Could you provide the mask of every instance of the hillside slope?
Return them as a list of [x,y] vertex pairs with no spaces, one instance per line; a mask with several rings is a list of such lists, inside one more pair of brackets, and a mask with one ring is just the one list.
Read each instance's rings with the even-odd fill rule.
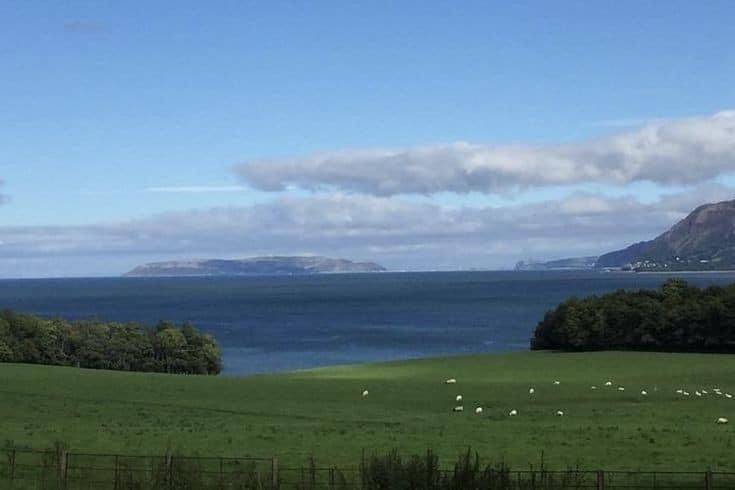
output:
[[638,243],[625,249],[602,255],[596,263],[596,267],[622,267],[630,263],[636,270],[724,270],[735,269],[735,200],[701,205],[668,230],[651,241]]
[[[168,451],[205,456],[241,456],[278,457],[283,468],[309,464],[309,457],[314,455],[317,466],[357,466],[362,454],[383,453],[397,447],[404,454],[422,454],[430,447],[449,463],[470,447],[485,458],[510,464],[512,468],[526,469],[542,457],[549,468],[560,469],[578,465],[586,470],[599,468],[680,470],[733,469],[730,426],[716,425],[718,416],[732,417],[735,400],[711,393],[700,398],[693,396],[696,389],[718,387],[725,393],[735,393],[735,363],[730,355],[611,352],[570,354],[553,352],[520,352],[405,361],[381,364],[346,366],[241,378],[225,376],[211,377],[117,372],[41,366],[3,364],[0,371],[2,436],[20,446],[51,448],[56,440],[65,442],[72,451],[133,454],[164,454]],[[464,413],[452,413],[458,393],[464,395]],[[676,393],[677,388],[692,391],[689,399]],[[603,386],[607,379],[627,390]],[[449,376],[457,379],[455,386],[443,383]],[[510,409],[517,409],[518,417],[507,416]],[[482,414],[473,413],[476,406],[485,407]],[[556,410],[565,410],[565,417],[555,416]],[[368,388],[369,397],[360,396]]]

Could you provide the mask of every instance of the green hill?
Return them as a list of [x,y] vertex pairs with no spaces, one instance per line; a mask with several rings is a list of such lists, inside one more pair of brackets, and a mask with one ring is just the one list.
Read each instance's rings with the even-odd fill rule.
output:
[[596,263],[596,267],[622,267],[629,264],[636,270],[724,270],[735,269],[735,200],[701,205],[667,231],[650,241],[637,243],[625,249],[602,255]]
[[[362,453],[397,448],[406,454],[434,448],[447,463],[470,445],[486,458],[504,459],[514,467],[527,468],[529,463],[538,464],[542,452],[549,468],[576,464],[589,469],[735,469],[732,459],[733,426],[715,424],[717,417],[728,417],[735,423],[735,399],[725,398],[724,393],[735,393],[735,357],[724,355],[627,353],[612,352],[572,354],[529,352],[493,355],[481,355],[328,368],[239,378],[133,373],[10,364],[0,364],[0,436],[19,445],[42,448],[64,440],[72,451],[141,454],[161,454],[170,449],[185,454],[220,456],[277,456],[283,466],[304,464],[311,455],[319,464],[356,465]],[[457,393],[463,395],[464,413],[452,413]],[[678,388],[691,392],[690,398],[674,393]],[[696,390],[707,390],[710,394],[695,398]],[[444,384],[446,378],[457,378],[457,384]],[[514,418],[507,415],[513,408],[520,414]],[[482,414],[473,413],[476,406],[485,408]],[[712,394],[715,387],[721,388],[723,395]],[[564,410],[564,417],[555,416],[556,410]],[[603,386],[610,379],[615,386]]]

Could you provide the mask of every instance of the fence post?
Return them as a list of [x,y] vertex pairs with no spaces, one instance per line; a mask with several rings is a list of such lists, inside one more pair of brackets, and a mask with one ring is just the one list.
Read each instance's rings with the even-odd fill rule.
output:
[[365,450],[366,449],[362,448],[361,453],[361,458],[359,467],[360,481],[360,489],[362,489],[366,487],[366,477],[365,454]]
[[119,456],[115,454],[114,461],[114,475],[113,490],[118,490],[119,486]]
[[171,489],[173,488],[173,457],[171,454],[167,454],[166,457],[167,472],[168,488]]
[[10,478],[11,488],[12,488],[14,480],[15,475],[16,463],[16,450],[14,447],[11,449],[10,462]]
[[600,470],[599,469],[596,473],[597,476],[596,481],[596,489],[599,490],[605,490],[605,480],[604,471]]
[[711,470],[708,469],[705,473],[704,478],[705,490],[712,490],[712,474]]
[[272,464],[272,486],[274,489],[278,489],[279,487],[278,462],[278,459],[274,457],[271,462]]
[[66,450],[62,450],[59,456],[59,474],[60,478],[63,482],[67,482],[67,472],[69,456],[68,452]]

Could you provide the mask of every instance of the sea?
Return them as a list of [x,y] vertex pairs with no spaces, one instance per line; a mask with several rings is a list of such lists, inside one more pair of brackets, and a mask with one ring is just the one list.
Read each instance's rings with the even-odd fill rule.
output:
[[[331,365],[472,353],[528,350],[533,330],[546,311],[568,297],[599,294],[618,289],[655,288],[674,274],[582,271],[517,272],[513,271],[422,272],[285,276],[146,278],[91,278],[0,280],[0,307],[49,317],[154,323],[160,320],[189,321],[215,337],[223,348],[224,375],[263,373]],[[688,273],[677,276],[699,286],[735,283],[735,273]]]

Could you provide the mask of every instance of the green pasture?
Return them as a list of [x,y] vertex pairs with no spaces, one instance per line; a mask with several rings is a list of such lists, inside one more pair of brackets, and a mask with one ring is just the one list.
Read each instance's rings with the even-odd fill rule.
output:
[[[280,374],[240,377],[217,377],[129,373],[0,363],[0,437],[17,445],[43,449],[63,440],[71,451],[134,454],[161,454],[170,451],[186,455],[278,457],[281,466],[302,465],[313,455],[318,465],[356,466],[364,450],[368,454],[398,448],[403,454],[420,453],[430,447],[448,462],[470,446],[486,460],[505,461],[517,469],[539,464],[542,453],[546,466],[560,469],[575,465],[585,469],[734,470],[735,400],[726,398],[723,393],[735,393],[735,357],[724,355],[636,353],[566,353],[532,352],[467,356],[324,368]],[[453,413],[457,394],[463,395],[464,412]],[[730,419],[730,424],[716,425],[718,416]],[[675,393],[678,388],[690,392],[689,398]],[[456,378],[457,384],[444,384],[447,378]],[[478,406],[484,407],[482,415],[473,413]],[[700,397],[695,396],[696,390],[710,392]],[[519,416],[507,415],[514,408]],[[723,396],[712,393],[720,387]]]

